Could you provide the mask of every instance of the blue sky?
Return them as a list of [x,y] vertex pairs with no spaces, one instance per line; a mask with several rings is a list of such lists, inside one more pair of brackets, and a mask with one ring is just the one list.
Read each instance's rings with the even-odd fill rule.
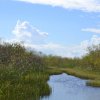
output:
[[42,51],[43,53],[56,55],[68,57],[72,57],[81,56],[86,53],[86,50],[87,46],[94,44],[99,44],[100,42],[100,1],[98,0],[1,0],[0,3],[0,38],[5,41],[11,42],[15,42],[24,41],[24,46],[34,48],[35,50]]

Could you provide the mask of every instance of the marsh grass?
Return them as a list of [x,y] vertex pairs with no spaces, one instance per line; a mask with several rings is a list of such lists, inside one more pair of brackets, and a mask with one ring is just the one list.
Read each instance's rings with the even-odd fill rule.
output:
[[4,44],[0,44],[0,100],[39,100],[41,96],[48,95],[50,94],[50,88],[47,83],[48,78],[49,78],[48,74],[46,74],[44,68],[45,70],[45,64],[43,60],[43,57],[38,54],[38,53],[34,51],[30,51],[26,50],[23,46],[19,44],[15,44],[3,43]]
[[25,75],[19,75],[19,76],[14,74],[14,76],[11,72],[10,75],[6,74],[3,74],[6,76],[1,77],[2,79],[0,81],[0,100],[7,100],[5,99],[10,100],[37,100],[41,97],[39,96],[49,95],[50,93],[50,89],[47,83],[47,80],[48,76],[47,76],[42,73],[38,73],[38,75],[35,71],[35,73],[28,73]]
[[50,75],[55,75],[63,73],[67,73],[67,74],[82,78],[90,80],[86,83],[86,85],[100,87],[100,49],[99,45],[96,49],[91,48],[93,49],[89,48],[89,53],[85,56],[81,58],[63,58],[56,56],[45,56],[41,55],[35,51],[29,51],[23,46],[19,44],[15,44],[3,43],[1,44],[0,45],[0,100],[38,100],[44,96],[46,96],[50,95],[51,91],[51,89],[47,83],[48,80]]
[[100,81],[99,83],[100,79],[100,44],[98,45],[93,45],[87,48],[87,54],[80,58],[63,58],[55,56],[50,56],[46,57],[49,67],[50,69],[51,67],[51,73],[52,73],[56,74],[65,72],[66,73],[70,75],[71,75],[81,78],[91,80],[87,82],[87,85],[93,86],[97,86],[100,87]]
[[100,80],[90,80],[86,82],[86,85],[89,86],[96,87],[100,87]]

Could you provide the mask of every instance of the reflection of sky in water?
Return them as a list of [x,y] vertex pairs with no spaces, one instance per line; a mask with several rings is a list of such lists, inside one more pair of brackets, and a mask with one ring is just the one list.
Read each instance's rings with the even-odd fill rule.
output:
[[53,75],[51,76],[49,81],[48,82],[48,83],[52,89],[52,92],[50,96],[42,99],[40,100],[100,100],[100,88],[96,88],[90,87],[85,85],[86,80],[84,80],[77,78],[73,76],[68,75],[63,73],[64,74],[57,75]]

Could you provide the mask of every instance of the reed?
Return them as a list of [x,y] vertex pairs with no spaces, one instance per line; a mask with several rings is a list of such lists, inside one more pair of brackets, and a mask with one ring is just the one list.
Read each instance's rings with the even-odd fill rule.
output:
[[0,44],[0,100],[39,100],[41,96],[48,95],[50,94],[50,88],[47,83],[48,78],[49,78],[48,74],[46,74],[44,68],[45,68],[45,64],[43,60],[43,57],[36,52],[34,51],[29,51],[22,46],[22,45],[15,43],[17,44],[2,43],[4,44]]

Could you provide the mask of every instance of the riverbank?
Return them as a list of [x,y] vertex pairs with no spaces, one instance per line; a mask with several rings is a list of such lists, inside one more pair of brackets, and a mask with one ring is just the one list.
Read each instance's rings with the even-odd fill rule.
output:
[[99,100],[100,96],[100,88],[93,87],[87,86],[85,84],[87,80],[72,76],[65,73],[61,73],[63,74],[55,75],[50,75],[50,79],[48,81],[49,86],[52,88],[52,93],[49,95],[51,96],[45,97],[39,100],[91,100],[92,97],[92,100]]
[[88,86],[96,87],[100,87],[100,73],[98,72],[91,71],[83,69],[73,68],[60,68],[54,67],[50,67],[49,70],[48,74],[49,73],[51,75],[55,75],[59,74],[64,73],[74,76],[84,79],[88,79],[87,83],[85,84]]
[[0,100],[5,100],[7,97],[7,100],[30,100],[34,99],[35,100],[39,100],[40,98],[41,97],[50,95],[51,91],[51,90],[47,82],[49,79],[50,75],[55,75],[63,73],[67,73],[67,74],[82,78],[90,80],[86,83],[87,86],[91,86],[100,87],[100,55],[100,48],[93,51],[93,50],[88,54],[82,58],[64,58],[56,56],[47,56],[37,52],[28,50],[23,46],[19,44],[14,43],[16,44],[2,43],[4,44],[0,44]]

